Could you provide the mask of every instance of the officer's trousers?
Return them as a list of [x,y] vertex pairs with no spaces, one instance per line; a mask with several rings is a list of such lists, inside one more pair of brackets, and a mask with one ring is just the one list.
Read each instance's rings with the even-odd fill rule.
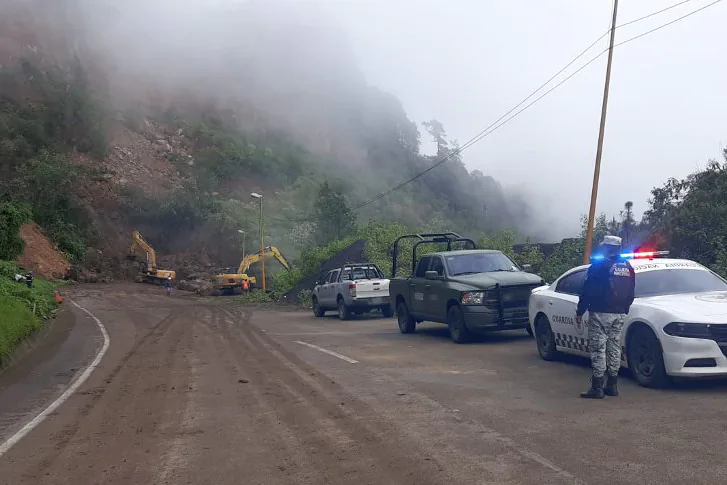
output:
[[589,350],[591,355],[593,374],[596,377],[603,377],[607,371],[609,375],[614,376],[618,374],[621,362],[621,353],[620,338],[626,316],[625,314],[620,314],[589,312],[588,327]]

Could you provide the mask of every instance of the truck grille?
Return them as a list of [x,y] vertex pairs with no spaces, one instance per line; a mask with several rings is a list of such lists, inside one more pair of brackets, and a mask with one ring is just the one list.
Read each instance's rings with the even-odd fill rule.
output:
[[518,308],[526,308],[528,307],[531,291],[539,285],[521,285],[523,286],[503,287],[500,288],[500,300],[503,310],[505,311]]

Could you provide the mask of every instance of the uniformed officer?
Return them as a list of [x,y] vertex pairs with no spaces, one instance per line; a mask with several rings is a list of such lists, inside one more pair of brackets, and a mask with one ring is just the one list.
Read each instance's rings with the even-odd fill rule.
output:
[[[584,312],[589,311],[588,328],[589,344],[593,373],[589,390],[580,395],[584,398],[601,399],[605,395],[618,396],[617,378],[620,367],[621,355],[620,338],[625,319],[634,300],[635,276],[634,270],[628,262],[619,258],[622,244],[621,238],[614,236],[606,236],[600,246],[597,254],[588,270],[576,311],[576,320],[581,323]],[[604,377],[607,373],[607,381],[604,389]]]

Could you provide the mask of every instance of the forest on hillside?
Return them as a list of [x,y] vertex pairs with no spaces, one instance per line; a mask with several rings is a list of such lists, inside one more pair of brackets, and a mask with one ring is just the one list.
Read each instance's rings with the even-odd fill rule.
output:
[[[410,120],[398,99],[367,83],[343,34],[318,11],[280,0],[243,2],[225,8],[197,10],[161,0],[152,1],[64,0],[52,4],[34,0],[0,6],[0,224],[6,230],[0,245],[0,259],[12,259],[20,244],[12,231],[17,224],[32,217],[74,262],[83,265],[90,248],[102,248],[109,259],[121,259],[132,228],[139,228],[163,256],[178,264],[234,265],[241,258],[241,230],[249,248],[259,246],[258,204],[248,196],[252,190],[264,194],[267,244],[276,244],[301,267],[308,267],[334,247],[361,236],[371,239],[371,259],[384,259],[390,239],[398,232],[452,230],[480,238],[482,244],[511,252],[514,244],[549,239],[544,229],[555,214],[540,214],[524,200],[509,193],[494,179],[481,171],[468,171],[456,144],[435,117],[421,124]],[[724,164],[713,162],[704,170],[684,180],[671,180],[653,191],[650,208],[638,223],[627,204],[622,215],[599,216],[597,235],[609,231],[652,240],[724,272],[727,268],[722,211],[726,209]],[[532,243],[516,257],[536,263],[548,277],[570,264],[578,264],[584,237],[574,234],[546,262]],[[421,146],[424,141],[436,143],[436,154],[423,155]],[[395,190],[390,190],[445,159],[443,164]],[[145,157],[136,156],[142,147],[149,152]],[[275,13],[284,5],[289,15]]]

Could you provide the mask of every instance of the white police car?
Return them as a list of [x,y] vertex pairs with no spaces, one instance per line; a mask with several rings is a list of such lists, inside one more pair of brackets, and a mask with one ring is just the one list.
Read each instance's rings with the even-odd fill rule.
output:
[[[636,275],[635,298],[625,323],[621,338],[623,367],[628,367],[639,384],[646,387],[661,387],[667,385],[670,377],[696,377],[727,376],[727,281],[703,266],[693,261],[681,259],[661,259],[669,252],[641,252],[621,256],[629,258]],[[529,318],[541,358],[554,361],[561,352],[589,357],[586,314],[581,325],[576,322],[574,315],[588,265],[571,269],[558,278],[553,284],[533,289],[529,303]]]

